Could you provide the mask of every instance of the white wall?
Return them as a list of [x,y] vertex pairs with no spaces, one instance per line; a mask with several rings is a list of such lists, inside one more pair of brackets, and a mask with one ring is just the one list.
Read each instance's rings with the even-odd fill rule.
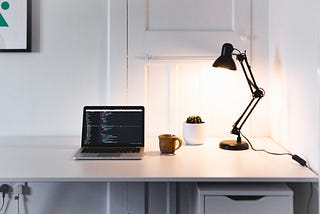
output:
[[0,114],[0,135],[80,135],[80,131],[83,105],[103,104],[106,99],[106,78],[107,4],[105,0],[88,1],[70,0],[66,1],[60,0],[48,1],[32,0],[32,53],[0,53],[0,95],[1,99]]
[[281,1],[272,0],[269,3],[269,48],[270,70],[270,78],[271,112],[270,116],[271,124],[271,135],[292,152],[296,153],[303,156],[309,161],[312,168],[319,171],[319,84],[319,25],[318,20],[319,6],[318,0],[312,0],[307,2],[283,0]]

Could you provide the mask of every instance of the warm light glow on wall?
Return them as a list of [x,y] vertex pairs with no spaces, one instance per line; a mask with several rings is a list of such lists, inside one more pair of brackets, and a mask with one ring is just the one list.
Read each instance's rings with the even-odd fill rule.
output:
[[[201,62],[176,63],[168,64],[150,63],[148,71],[148,99],[147,103],[148,115],[147,119],[149,135],[153,136],[163,132],[169,132],[177,134],[181,134],[182,130],[182,124],[188,116],[198,114],[204,119],[208,126],[209,131],[209,136],[224,136],[228,134],[235,120],[242,112],[251,96],[246,82],[242,72],[238,70],[233,71],[211,67],[212,61]],[[244,132],[250,133],[250,121],[243,128]]]
[[[186,117],[189,111],[195,112],[200,109],[203,116],[207,121],[210,130],[213,130],[209,133],[213,136],[219,136],[228,134],[235,119],[241,114],[243,109],[245,108],[250,97],[250,93],[247,84],[243,75],[240,71],[231,71],[226,69],[214,68],[212,67],[210,63],[202,65],[188,73],[188,79],[195,81],[198,80],[198,87],[196,91],[195,88],[186,86],[186,90],[187,98],[182,102],[186,103],[188,107],[194,106],[194,108],[190,108],[190,110],[183,111]],[[243,128],[248,133],[249,125]],[[198,105],[194,105],[193,101],[200,104]]]

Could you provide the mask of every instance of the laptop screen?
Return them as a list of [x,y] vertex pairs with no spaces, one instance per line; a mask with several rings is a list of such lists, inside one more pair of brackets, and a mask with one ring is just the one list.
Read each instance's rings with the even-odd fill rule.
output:
[[82,142],[82,146],[144,146],[144,107],[140,106],[99,106],[86,106],[85,105],[83,115]]

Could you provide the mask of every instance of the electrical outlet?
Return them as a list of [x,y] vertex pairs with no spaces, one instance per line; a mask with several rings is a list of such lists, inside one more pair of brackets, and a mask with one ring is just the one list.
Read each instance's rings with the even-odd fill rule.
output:
[[23,194],[23,189],[24,185],[22,184],[17,184],[14,186],[13,193],[18,194]]

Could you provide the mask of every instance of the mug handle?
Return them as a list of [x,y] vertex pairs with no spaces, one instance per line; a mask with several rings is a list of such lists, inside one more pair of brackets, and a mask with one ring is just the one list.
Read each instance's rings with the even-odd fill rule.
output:
[[182,139],[178,137],[176,137],[176,141],[178,141],[179,142],[178,147],[175,148],[175,151],[179,149],[182,145]]

